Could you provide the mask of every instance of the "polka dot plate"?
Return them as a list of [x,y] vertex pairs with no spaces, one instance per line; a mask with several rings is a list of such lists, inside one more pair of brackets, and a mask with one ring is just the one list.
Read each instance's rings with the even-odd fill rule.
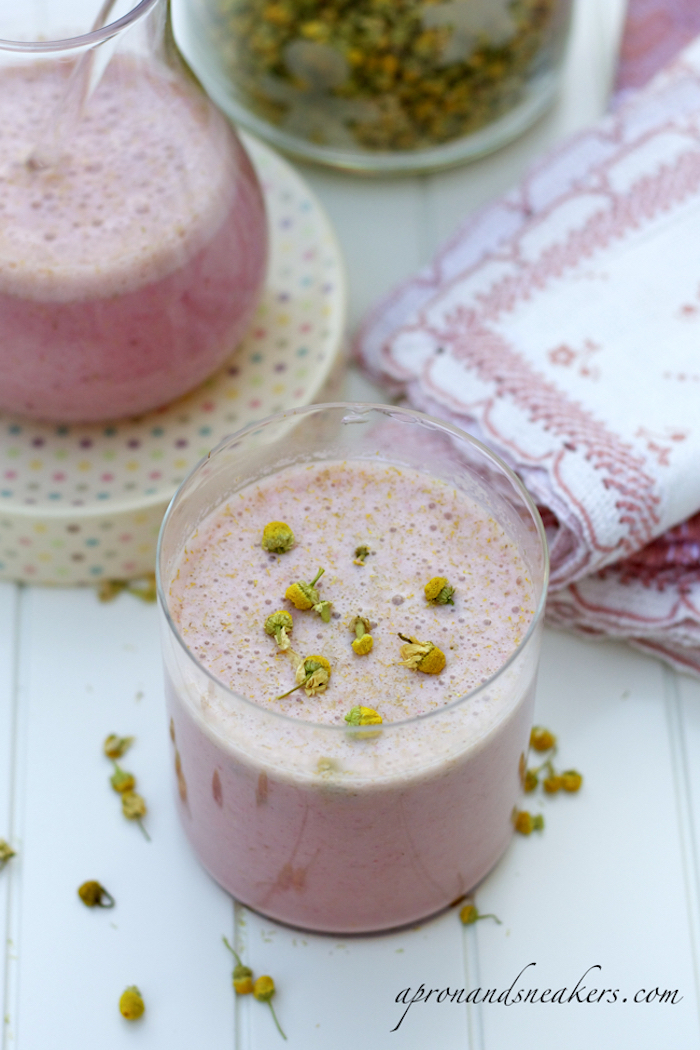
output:
[[275,412],[312,403],[328,385],[340,358],[345,320],[345,291],[343,267],[334,233],[322,209],[302,179],[287,162],[249,136],[243,137],[264,189],[271,235],[269,272],[262,301],[247,336],[224,368],[191,393],[150,414],[105,425],[60,425],[34,422],[0,413],[0,579],[57,584],[91,584],[103,579],[129,579],[153,570],[159,525],[172,495],[189,470],[222,439],[242,427]]

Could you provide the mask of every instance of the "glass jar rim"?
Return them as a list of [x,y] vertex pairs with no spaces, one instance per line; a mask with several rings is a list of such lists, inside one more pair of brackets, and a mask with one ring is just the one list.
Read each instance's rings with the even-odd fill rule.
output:
[[0,38],[0,51],[37,55],[91,48],[106,41],[126,29],[146,15],[150,10],[163,0],[139,0],[131,10],[116,20],[96,30],[87,32],[74,37],[53,40],[15,41]]
[[382,724],[382,731],[396,731],[432,720],[452,711],[492,687],[505,673],[527,648],[543,617],[546,603],[550,567],[548,547],[544,526],[535,502],[519,477],[500,457],[480,441],[461,429],[436,417],[408,408],[377,403],[351,401],[343,402],[316,403],[275,414],[254,422],[226,437],[195,465],[181,483],[172,498],[164,515],[159,532],[156,555],[156,583],[157,599],[170,632],[187,658],[217,687],[255,711],[296,727],[308,726],[309,731],[319,729],[347,734],[348,726],[302,720],[279,711],[266,710],[258,703],[232,689],[200,661],[187,646],[171,615],[165,594],[161,569],[163,541],[171,516],[185,488],[205,464],[226,448],[239,442],[251,433],[291,418],[333,409],[356,413],[379,412],[394,419],[408,416],[420,423],[430,424],[432,429],[441,430],[474,448],[506,477],[526,505],[535,526],[543,559],[542,589],[531,620],[523,637],[504,663],[484,682],[441,707],[404,719]]

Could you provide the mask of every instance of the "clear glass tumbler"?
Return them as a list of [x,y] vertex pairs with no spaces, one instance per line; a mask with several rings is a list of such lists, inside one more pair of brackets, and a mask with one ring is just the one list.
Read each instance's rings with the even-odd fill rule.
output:
[[327,0],[322,4],[306,0],[187,0],[184,22],[188,54],[218,103],[238,121],[283,150],[307,159],[366,173],[417,171],[448,166],[491,151],[519,134],[541,114],[555,96],[571,17],[571,0]]
[[[229,122],[210,100],[180,56],[171,33],[169,0],[107,0],[100,11],[94,0],[18,5],[4,1],[0,7],[0,410],[56,421],[94,421],[139,414],[176,398],[209,376],[234,350],[250,320],[265,276],[267,241],[265,210],[257,178]],[[33,25],[29,19],[34,10],[42,17]]]
[[[167,702],[178,809],[188,838],[202,863],[222,886],[247,905],[285,923],[320,931],[354,933],[396,927],[431,915],[474,887],[497,861],[510,841],[528,748],[548,570],[546,541],[538,512],[518,478],[486,448],[456,428],[416,412],[380,405],[333,404],[313,406],[270,418],[228,438],[190,474],[174,498],[161,528],[157,571]],[[183,550],[208,516],[246,487],[295,464],[313,467],[327,463],[388,465],[440,480],[486,510],[515,546],[531,583],[533,615],[519,644],[489,678],[451,702],[421,715],[367,727],[313,722],[278,712],[237,693],[202,664],[188,647],[188,628],[173,617],[171,588]],[[236,545],[235,556],[261,560],[259,538],[256,552]],[[371,698],[346,696],[344,706],[371,704]],[[338,619],[322,629],[347,632]],[[260,624],[260,645],[271,644]],[[463,630],[469,642],[470,623]]]

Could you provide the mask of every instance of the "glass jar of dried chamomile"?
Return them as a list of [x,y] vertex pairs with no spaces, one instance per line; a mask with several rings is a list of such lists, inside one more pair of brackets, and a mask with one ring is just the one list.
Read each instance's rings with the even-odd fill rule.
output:
[[555,96],[570,20],[572,0],[322,0],[187,0],[187,52],[212,95],[232,117],[288,153],[341,168],[369,173],[420,171],[447,166],[489,152],[519,134],[540,115]]

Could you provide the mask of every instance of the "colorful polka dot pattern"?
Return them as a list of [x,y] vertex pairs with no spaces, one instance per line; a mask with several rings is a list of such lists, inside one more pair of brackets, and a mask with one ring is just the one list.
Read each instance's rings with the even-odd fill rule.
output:
[[295,171],[268,148],[245,135],[245,142],[263,185],[271,234],[270,263],[265,293],[250,330],[226,367],[190,394],[151,414],[107,425],[60,426],[36,423],[0,413],[0,579],[61,583],[87,583],[102,578],[132,577],[153,569],[159,525],[170,498],[189,470],[226,436],[259,418],[316,400],[332,374],[342,342],[345,313],[344,272],[333,232],[318,203]]

